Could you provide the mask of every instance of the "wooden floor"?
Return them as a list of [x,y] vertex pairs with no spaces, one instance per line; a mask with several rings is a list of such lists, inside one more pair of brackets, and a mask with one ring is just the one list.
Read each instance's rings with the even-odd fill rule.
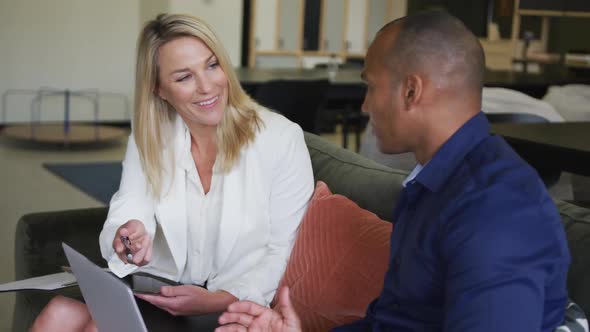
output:
[[[21,143],[0,137],[0,262],[3,266],[0,270],[0,283],[14,280],[14,235],[18,218],[26,213],[102,206],[99,202],[79,191],[43,168],[42,164],[46,162],[76,162],[120,160],[124,157],[126,138],[119,139],[113,143],[101,146],[80,148],[73,146],[66,148],[62,145],[44,145]],[[0,331],[10,331],[14,301],[14,293],[0,293]]]

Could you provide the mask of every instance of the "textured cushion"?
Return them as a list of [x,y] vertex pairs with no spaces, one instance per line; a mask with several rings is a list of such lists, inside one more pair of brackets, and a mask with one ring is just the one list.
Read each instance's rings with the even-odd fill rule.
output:
[[559,210],[565,229],[571,256],[571,263],[569,268],[567,285],[570,298],[583,309],[585,313],[590,313],[590,282],[588,282],[590,274],[590,209],[586,209],[563,201],[554,200]]
[[580,306],[570,300],[567,304],[565,314],[565,318],[563,324],[556,328],[555,332],[589,332],[588,321],[585,314]]
[[389,257],[389,247],[392,224],[379,219],[375,214],[363,209],[344,196],[332,194],[325,183],[319,181],[303,221],[281,285],[288,285],[291,290],[290,294],[296,311],[300,316],[304,331],[326,331],[333,327],[357,320],[364,317],[367,306],[381,291]]
[[382,219],[391,220],[394,207],[402,190],[402,183],[408,173],[400,170],[395,170],[379,164],[349,150],[343,149],[313,134],[305,133],[305,139],[310,154],[315,181],[324,181],[333,193],[344,195],[364,209],[374,212]]

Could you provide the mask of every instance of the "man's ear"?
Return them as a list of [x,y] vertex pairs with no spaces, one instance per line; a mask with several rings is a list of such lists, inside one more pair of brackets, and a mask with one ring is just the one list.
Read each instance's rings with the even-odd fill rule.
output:
[[420,102],[423,92],[423,81],[421,77],[417,75],[410,75],[405,78],[403,92],[403,99],[406,109],[411,109]]

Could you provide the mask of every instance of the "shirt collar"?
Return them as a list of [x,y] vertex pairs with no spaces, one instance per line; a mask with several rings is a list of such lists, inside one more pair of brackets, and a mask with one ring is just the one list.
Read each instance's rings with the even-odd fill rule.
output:
[[190,132],[187,126],[183,122],[182,131],[182,145],[179,152],[181,157],[180,158],[180,164],[179,166],[188,171],[194,168],[194,161],[192,157],[191,150],[191,137]]
[[424,167],[420,164],[417,164],[415,167],[402,183],[403,187],[406,187],[407,183],[408,183],[415,179],[416,177],[420,172],[423,168]]
[[469,120],[443,144],[430,161],[424,167],[416,177],[416,181],[420,183],[432,191],[436,193],[464,159],[467,154],[471,151],[483,140],[490,135],[490,126],[483,112],[479,112]]

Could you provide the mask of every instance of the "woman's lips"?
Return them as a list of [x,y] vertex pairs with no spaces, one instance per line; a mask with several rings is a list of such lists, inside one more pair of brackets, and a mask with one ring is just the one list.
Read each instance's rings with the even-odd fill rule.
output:
[[216,96],[210,99],[194,103],[197,105],[202,108],[211,108],[215,106],[219,101],[219,96]]

